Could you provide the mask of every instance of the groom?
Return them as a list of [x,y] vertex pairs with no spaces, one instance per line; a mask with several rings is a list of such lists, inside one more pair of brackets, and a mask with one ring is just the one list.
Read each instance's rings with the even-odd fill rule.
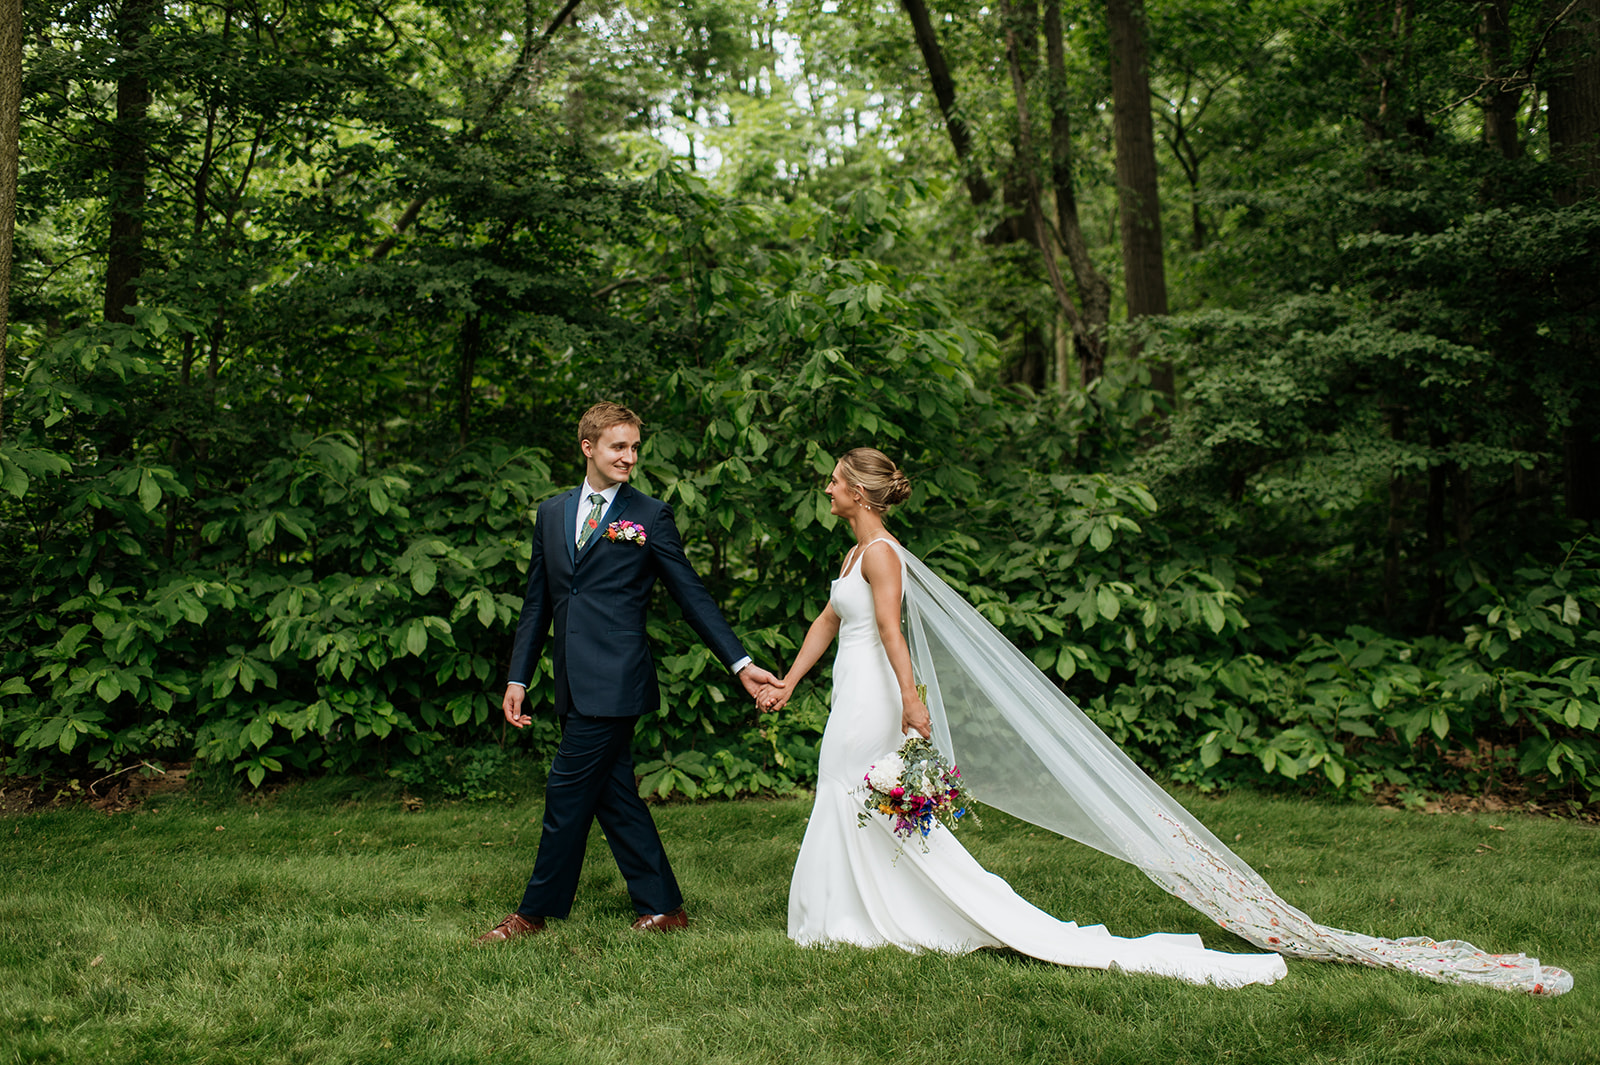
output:
[[520,729],[533,720],[525,711],[526,689],[551,628],[555,707],[563,735],[549,773],[541,837],[533,871],[520,906],[477,942],[492,943],[542,931],[548,917],[566,918],[572,907],[591,822],[598,819],[639,915],[634,929],[664,931],[688,926],[683,900],[651,816],[636,787],[630,746],[638,717],[659,710],[659,688],[644,629],[651,589],[659,578],[682,610],[684,618],[754,698],[777,678],[753,665],[688,562],[669,506],[627,485],[638,459],[642,422],[631,410],[604,401],[590,408],[581,418],[578,436],[586,461],[585,484],[542,503],[538,510],[524,602],[514,640],[503,710],[507,722]]

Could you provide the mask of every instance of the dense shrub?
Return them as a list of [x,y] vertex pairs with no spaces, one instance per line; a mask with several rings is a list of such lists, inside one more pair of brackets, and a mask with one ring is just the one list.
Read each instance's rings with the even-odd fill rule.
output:
[[[869,442],[892,453],[911,471],[916,491],[891,526],[1150,769],[1207,787],[1259,781],[1359,792],[1384,784],[1421,788],[1457,785],[1507,750],[1527,784],[1588,802],[1600,791],[1600,700],[1593,645],[1600,636],[1600,554],[1588,539],[1496,571],[1465,556],[1450,570],[1454,590],[1432,635],[1383,630],[1371,617],[1313,627],[1275,585],[1280,572],[1240,549],[1236,529],[1192,503],[1165,514],[1149,489],[1122,473],[1150,430],[1151,396],[1134,367],[1066,398],[984,387],[998,360],[992,339],[963,327],[933,281],[885,261],[916,188],[852,193],[829,211],[800,201],[785,220],[725,204],[678,174],[659,186],[661,283],[624,294],[617,313],[656,323],[628,372],[649,425],[638,486],[671,502],[696,564],[758,661],[786,663],[821,604],[847,540],[819,490],[840,450]],[[578,478],[574,455],[484,438],[446,451],[413,427],[410,453],[362,433],[300,431],[270,378],[206,396],[178,374],[196,326],[178,314],[141,308],[133,325],[98,325],[32,345],[14,419],[24,430],[0,455],[0,564],[9,579],[0,613],[0,736],[10,772],[53,772],[196,757],[259,786],[276,772],[380,772],[459,797],[489,797],[509,751],[547,752],[557,733],[548,715],[520,734],[505,729],[498,712],[505,654],[521,597],[534,505]],[[789,791],[812,780],[826,707],[827,669],[780,715],[763,719],[662,599],[648,633],[662,670],[663,711],[638,729],[641,790],[663,798]],[[571,383],[551,396],[535,435],[559,441],[584,391]],[[532,694],[548,705],[548,660]]]

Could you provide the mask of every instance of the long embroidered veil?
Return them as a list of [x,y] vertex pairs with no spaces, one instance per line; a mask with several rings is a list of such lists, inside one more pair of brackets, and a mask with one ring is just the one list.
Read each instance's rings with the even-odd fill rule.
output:
[[979,801],[1137,866],[1158,885],[1254,945],[1292,957],[1343,961],[1404,970],[1443,982],[1468,983],[1544,995],[1558,995],[1572,988],[1572,975],[1522,954],[1491,955],[1466,942],[1418,937],[1383,939],[1318,924],[1279,897],[1266,881],[1164,791],[987,620],[909,551],[895,544],[904,562],[904,606],[914,674],[925,686],[936,744],[957,764],[968,787]]

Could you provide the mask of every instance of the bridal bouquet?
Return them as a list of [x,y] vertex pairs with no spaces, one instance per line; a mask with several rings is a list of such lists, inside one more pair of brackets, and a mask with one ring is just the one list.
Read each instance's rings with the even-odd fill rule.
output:
[[896,751],[878,760],[865,774],[865,810],[858,814],[858,824],[864,826],[875,812],[893,818],[893,832],[905,840],[917,833],[923,850],[927,850],[926,838],[939,822],[953,830],[958,820],[970,812],[974,822],[978,821],[975,811],[970,811],[971,798],[961,780],[959,770],[948,762],[931,742],[919,736],[912,736]]

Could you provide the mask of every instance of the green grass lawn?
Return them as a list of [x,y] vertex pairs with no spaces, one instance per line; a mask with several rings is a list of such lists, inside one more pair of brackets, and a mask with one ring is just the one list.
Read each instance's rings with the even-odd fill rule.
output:
[[[1443,985],[1396,973],[1290,960],[1288,978],[1273,986],[1220,991],[1153,977],[1057,968],[1008,953],[911,956],[893,949],[799,950],[785,938],[786,889],[809,803],[760,801],[660,807],[656,815],[689,901],[694,928],[676,937],[630,933],[631,908],[608,852],[595,837],[573,917],[545,935],[485,950],[470,945],[518,900],[537,844],[539,803],[439,805],[408,814],[393,800],[351,798],[349,781],[307,784],[256,804],[174,795],[149,799],[138,812],[111,816],[81,808],[0,819],[0,1062],[842,1062],[899,1063],[1592,1062],[1600,1058],[1600,833],[1588,826],[1505,815],[1430,816],[1243,794],[1183,799],[1287,898],[1323,922],[1369,933],[1468,939],[1489,950],[1529,952],[1575,973],[1576,990],[1555,1000]],[[1196,930],[1214,949],[1249,950],[1122,864],[993,812],[963,835],[980,860],[1050,912],[1128,935]]]

